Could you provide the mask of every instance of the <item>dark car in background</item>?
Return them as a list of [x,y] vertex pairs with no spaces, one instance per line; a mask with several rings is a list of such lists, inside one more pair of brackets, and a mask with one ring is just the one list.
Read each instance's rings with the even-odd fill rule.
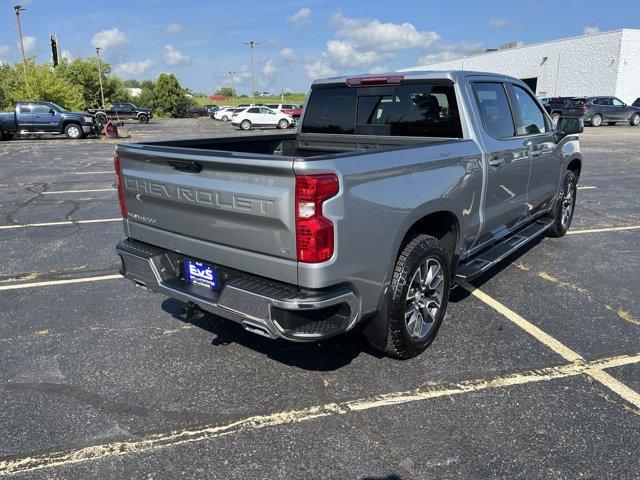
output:
[[551,118],[554,123],[558,123],[558,121],[563,114],[563,109],[567,103],[576,97],[551,97],[549,98],[543,98],[539,100],[545,109],[549,114]]
[[609,125],[613,125],[624,122],[634,126],[640,125],[640,108],[632,105],[628,105],[616,97],[604,96],[575,98],[567,103],[563,109],[562,116],[573,117],[582,117],[584,121],[594,127],[600,126],[605,122]]
[[187,111],[186,116],[192,118],[197,118],[203,116],[211,116],[215,111],[219,109],[218,105],[212,104],[207,105],[195,105],[188,108]]
[[140,123],[147,124],[153,115],[151,109],[139,108],[129,102],[113,102],[110,108],[102,109],[88,109],[87,112],[95,116],[96,120],[100,123],[105,123],[109,120],[116,119],[116,120],[135,119]]
[[634,101],[632,105],[636,107],[640,107],[640,97],[638,98]]

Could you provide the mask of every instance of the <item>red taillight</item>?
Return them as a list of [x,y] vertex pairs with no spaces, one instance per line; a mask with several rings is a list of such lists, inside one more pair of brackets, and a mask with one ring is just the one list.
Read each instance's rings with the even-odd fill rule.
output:
[[332,222],[324,216],[322,208],[324,201],[336,195],[339,191],[339,180],[335,174],[321,174],[317,175],[304,175],[296,176],[296,234],[297,258],[299,262],[310,263],[317,263],[327,261],[332,257],[334,249],[334,227]]
[[120,209],[121,216],[126,219],[128,216],[128,214],[125,202],[124,192],[124,188],[122,176],[122,172],[121,161],[120,156],[116,154],[114,158],[114,166],[116,174],[117,181],[117,185],[118,197]]
[[387,76],[380,76],[358,77],[353,77],[347,78],[346,83],[351,86],[368,85],[390,85],[401,84],[404,78],[404,75],[391,75]]

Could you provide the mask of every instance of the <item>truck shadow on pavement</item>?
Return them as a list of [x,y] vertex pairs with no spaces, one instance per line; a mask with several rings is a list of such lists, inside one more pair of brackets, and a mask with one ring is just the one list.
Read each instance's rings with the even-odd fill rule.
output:
[[283,364],[311,371],[334,371],[349,364],[362,353],[382,359],[383,354],[371,347],[364,336],[355,331],[336,336],[322,341],[299,343],[278,339],[268,339],[246,331],[239,324],[207,312],[187,318],[180,316],[185,303],[169,298],[162,303],[162,309],[181,322],[187,323],[212,333],[216,336],[212,342],[213,347],[223,348],[231,344],[236,344],[249,348]]

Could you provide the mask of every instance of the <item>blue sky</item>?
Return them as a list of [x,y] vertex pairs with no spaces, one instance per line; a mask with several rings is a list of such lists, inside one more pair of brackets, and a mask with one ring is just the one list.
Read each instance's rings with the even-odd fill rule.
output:
[[[22,15],[23,34],[28,51],[42,60],[49,59],[49,34],[57,34],[61,50],[72,56],[93,56],[95,45],[101,45],[105,59],[112,63],[115,72],[126,78],[155,78],[159,72],[173,72],[184,86],[207,93],[230,83],[228,71],[235,71],[236,88],[245,92],[250,91],[249,52],[243,42],[253,40],[260,42],[255,51],[256,89],[278,93],[283,89],[306,91],[313,78],[338,74],[390,70],[462,56],[471,50],[495,47],[510,41],[535,42],[621,28],[640,28],[640,1],[607,1],[605,9],[602,1],[582,0],[460,1],[398,0],[335,1],[331,0],[301,1],[286,0],[252,1],[248,0],[216,1],[121,0],[65,3],[51,0],[24,0],[27,10]],[[0,61],[11,62],[19,58],[13,5],[20,0],[0,0]]]

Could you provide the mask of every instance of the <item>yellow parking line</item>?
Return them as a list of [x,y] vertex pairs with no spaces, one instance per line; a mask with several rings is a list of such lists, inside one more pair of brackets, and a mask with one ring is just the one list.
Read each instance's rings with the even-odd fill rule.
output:
[[[519,315],[498,301],[464,281],[461,281],[457,283],[487,305],[494,309],[542,343],[567,360],[571,362],[585,362],[583,357]],[[590,368],[582,373],[584,373],[616,393],[628,402],[635,406],[640,413],[640,395],[633,390],[609,375],[602,375],[601,369],[595,368]]]
[[96,192],[115,191],[117,190],[114,188],[105,188],[103,189],[96,189],[74,190],[52,191],[48,191],[42,192],[43,195],[58,194],[82,193]]
[[152,451],[174,446],[281,425],[293,424],[316,419],[431,399],[446,396],[458,395],[472,392],[567,378],[585,373],[592,369],[599,370],[640,363],[640,352],[639,354],[604,358],[589,362],[573,363],[487,379],[478,379],[445,385],[429,386],[401,392],[395,392],[338,403],[331,403],[295,410],[277,412],[265,415],[247,417],[230,423],[209,425],[198,429],[185,429],[155,434],[140,438],[91,446],[78,449],[47,454],[33,455],[19,459],[0,461],[0,476],[22,473],[49,468],[57,467],[110,457]]
[[567,235],[585,234],[594,233],[612,232],[617,231],[633,230],[640,229],[640,225],[633,225],[635,226],[615,227],[611,227],[594,229],[578,230],[571,230],[567,232]]
[[34,227],[62,226],[67,225],[87,224],[100,223],[114,222],[118,221],[122,221],[122,218],[107,218],[105,219],[77,220],[78,221],[62,221],[52,222],[36,223],[26,224],[4,225],[0,225],[0,230],[7,229],[14,229]]
[[0,291],[14,290],[46,286],[65,285],[69,284],[88,283],[123,278],[121,274],[112,274],[101,276],[80,278],[34,282],[5,285],[0,286]]

